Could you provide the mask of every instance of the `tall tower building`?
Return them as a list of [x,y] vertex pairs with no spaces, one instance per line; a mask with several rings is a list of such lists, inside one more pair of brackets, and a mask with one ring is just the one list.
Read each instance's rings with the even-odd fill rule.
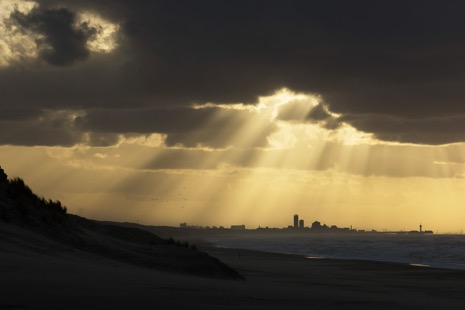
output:
[[299,218],[298,214],[295,214],[294,217],[294,228],[298,228],[299,222]]
[[299,229],[303,229],[304,227],[304,220],[302,219],[300,220],[299,221]]

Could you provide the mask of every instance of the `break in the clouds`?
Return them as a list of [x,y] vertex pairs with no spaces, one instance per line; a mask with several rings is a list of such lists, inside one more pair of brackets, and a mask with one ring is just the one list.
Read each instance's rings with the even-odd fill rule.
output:
[[[72,145],[86,141],[110,145],[118,140],[117,135],[140,133],[166,133],[168,145],[208,145],[225,148],[228,139],[214,141],[218,131],[232,130],[228,137],[232,137],[247,117],[256,117],[253,113],[241,111],[229,112],[214,110],[195,111],[190,107],[210,103],[227,105],[240,104],[254,106],[260,96],[268,96],[285,87],[302,94],[318,94],[322,100],[310,111],[281,109],[277,119],[291,123],[316,124],[330,131],[337,131],[343,124],[380,140],[419,144],[444,144],[464,141],[462,119],[465,115],[465,62],[463,56],[465,38],[464,3],[433,1],[260,1],[134,1],[112,0],[99,1],[55,0],[22,1],[18,0],[0,0],[0,23],[0,110],[18,109],[30,115],[40,111],[78,111],[82,116],[71,125],[73,133],[52,134],[46,144]],[[18,125],[46,132],[48,122],[23,119]],[[277,123],[272,123],[255,144],[265,146]],[[26,139],[19,134],[3,142],[22,144],[33,139]],[[225,116],[216,123],[212,121],[211,114]],[[14,126],[15,119],[10,119],[8,124]]]
[[371,135],[357,130],[349,124],[339,120],[340,116],[330,112],[317,96],[309,94],[297,94],[287,89],[283,89],[270,96],[261,97],[255,104],[216,104],[212,103],[174,108],[126,109],[40,110],[18,119],[16,115],[24,110],[18,109],[4,109],[4,119],[0,119],[0,125],[3,129],[0,134],[0,144],[63,146],[83,145],[94,146],[112,146],[129,137],[141,137],[156,134],[163,135],[165,147],[226,149],[231,147],[241,149],[271,148],[282,149],[300,146],[312,147],[315,142],[337,142],[343,144],[378,143]]

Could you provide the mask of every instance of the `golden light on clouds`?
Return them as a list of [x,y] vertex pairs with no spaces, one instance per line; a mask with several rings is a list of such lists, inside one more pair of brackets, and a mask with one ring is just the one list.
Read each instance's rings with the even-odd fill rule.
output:
[[341,122],[336,128],[326,128],[323,120],[318,120],[306,119],[313,111],[321,105],[324,113],[335,122],[341,116],[330,111],[327,106],[323,105],[320,95],[296,93],[286,88],[284,88],[269,96],[263,96],[258,98],[258,102],[254,104],[232,104],[230,105],[209,103],[204,105],[195,105],[194,108],[198,109],[219,108],[221,114],[221,110],[246,110],[251,112],[251,116],[250,121],[241,127],[241,131],[236,134],[237,139],[243,139],[246,137],[253,140],[255,136],[259,135],[262,128],[271,123],[276,125],[278,129],[268,136],[269,147],[279,149],[305,145],[309,147],[313,144],[324,143],[330,140],[338,142],[346,145],[351,145],[385,143],[374,138],[372,134],[362,132],[358,130],[346,123]]
[[[44,35],[21,26],[11,18],[12,13],[18,12],[27,15],[35,9],[39,8],[39,4],[33,1],[15,0],[0,0],[0,67],[6,67],[26,61],[37,59],[41,53],[41,49],[48,49],[52,48],[41,43],[40,47],[38,42],[46,42]],[[117,36],[119,29],[118,25],[103,18],[94,12],[85,11],[77,12],[74,28],[79,29],[85,27],[93,29],[95,33],[87,40],[87,47],[91,52],[100,53],[109,53],[117,48]]]
[[0,0],[0,67],[5,67],[25,59],[34,58],[38,57],[38,51],[36,45],[36,40],[41,38],[41,36],[30,32],[26,32],[18,26],[10,22],[10,15],[16,10],[25,14],[29,13],[38,4],[32,1],[12,0]]
[[[404,27],[390,28],[392,8],[377,11],[380,23],[374,23],[372,31],[340,19],[326,3],[316,12],[311,4],[266,9],[267,15],[256,19],[261,10],[244,10],[238,5],[195,3],[180,11],[179,6],[148,1],[0,0],[0,164],[11,177],[22,177],[39,195],[61,200],[70,211],[94,218],[141,222],[156,225],[233,225],[286,227],[296,212],[309,224],[314,221],[346,227],[384,230],[417,229],[420,220],[426,230],[462,231],[465,206],[465,90],[459,75],[462,58],[456,43],[461,41],[459,10],[449,9],[438,15],[433,6],[396,17]],[[354,20],[370,23],[371,7],[347,5],[344,9]],[[315,17],[292,22],[303,11]],[[230,16],[243,23],[236,28]],[[425,34],[432,24],[434,29]]]
[[[339,120],[340,116],[332,112],[319,96],[294,93],[286,88],[268,96],[260,97],[256,103],[227,105],[211,103],[195,106],[195,109],[212,109],[211,117],[188,135],[197,142],[189,146],[167,144],[169,133],[119,134],[115,143],[109,146],[90,146],[92,132],[86,133],[80,143],[72,147],[2,147],[0,161],[11,176],[27,176],[26,180],[39,194],[63,200],[71,212],[95,218],[140,222],[155,225],[177,225],[182,222],[212,226],[242,224],[252,228],[260,226],[281,227],[289,225],[293,214],[297,213],[306,220],[306,226],[316,220],[341,227],[353,226],[360,229],[395,230],[416,229],[420,220],[426,229],[442,232],[457,232],[463,228],[461,220],[465,214],[461,207],[465,202],[465,144],[430,146],[384,142]],[[77,119],[86,117],[86,112],[65,110],[47,113],[43,121],[60,119],[67,123],[63,127],[79,130],[71,124]],[[221,147],[208,146],[207,141],[222,141]],[[328,119],[338,124],[328,127]]]
[[76,22],[76,26],[78,27],[85,24],[92,28],[96,29],[96,33],[87,43],[88,48],[93,52],[108,53],[114,50],[117,46],[117,34],[119,29],[119,25],[110,22],[104,19],[95,13],[91,12],[83,12],[78,14],[78,18]]

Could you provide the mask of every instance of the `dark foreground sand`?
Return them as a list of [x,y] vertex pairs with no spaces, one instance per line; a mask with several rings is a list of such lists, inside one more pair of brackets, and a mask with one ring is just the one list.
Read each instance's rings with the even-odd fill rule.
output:
[[0,309],[194,309],[427,309],[465,309],[465,272],[415,267],[383,263],[329,260],[313,260],[297,256],[262,253],[253,251],[210,248],[203,249],[238,270],[245,276],[246,281],[212,279],[168,273],[135,266],[85,253],[74,252],[44,253],[23,252],[13,249],[1,249],[0,254]]

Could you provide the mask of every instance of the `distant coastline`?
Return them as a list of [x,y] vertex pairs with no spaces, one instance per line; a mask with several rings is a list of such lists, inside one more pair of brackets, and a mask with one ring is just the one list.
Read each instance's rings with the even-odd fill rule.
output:
[[465,235],[455,235],[403,232],[340,232],[336,233],[311,231],[311,229],[275,228],[244,229],[187,227],[147,226],[131,223],[121,223],[118,225],[140,227],[163,237],[172,237],[178,240],[184,240],[201,248],[207,248],[216,247],[234,249],[238,254],[245,250],[255,250],[270,253],[280,253],[298,255],[305,257],[319,257],[317,258],[401,263],[409,265],[460,270],[465,270]]
[[235,231],[257,231],[269,233],[279,233],[283,232],[288,233],[306,233],[343,234],[354,234],[352,233],[375,234],[381,233],[388,234],[411,234],[430,235],[434,233],[432,230],[423,230],[423,225],[419,223],[419,230],[399,231],[378,231],[373,229],[371,230],[358,230],[352,227],[352,225],[349,227],[340,228],[335,225],[329,226],[318,221],[314,221],[310,226],[306,227],[303,219],[299,219],[299,214],[294,214],[293,219],[293,225],[289,225],[288,227],[280,228],[259,227],[255,229],[246,229],[246,225],[232,225],[229,229],[222,226],[207,226],[189,225],[185,222],[179,225],[179,229],[194,229],[217,230],[224,231],[228,230]]
[[256,233],[283,234],[296,234],[300,235],[309,234],[350,234],[361,234],[365,235],[372,234],[397,234],[404,235],[408,234],[417,235],[431,235],[435,233],[431,230],[421,231],[416,230],[404,231],[388,231],[366,230],[335,228],[329,228],[315,229],[310,227],[300,228],[289,227],[285,228],[278,228],[260,227],[252,229],[245,228],[241,229],[233,228],[228,228],[212,226],[188,226],[186,227],[172,227],[181,231],[198,233],[203,231],[210,232],[241,234]]
[[418,230],[385,231],[354,229],[356,228],[348,227],[340,228],[335,225],[329,226],[325,224],[322,225],[319,221],[314,221],[311,226],[307,227],[303,226],[303,220],[298,221],[298,217],[294,222],[294,226],[289,225],[288,227],[278,228],[263,227],[259,226],[258,228],[251,229],[246,228],[246,225],[231,225],[230,228],[219,226],[207,226],[189,225],[186,223],[182,223],[179,225],[179,229],[188,231],[191,230],[195,232],[203,230],[212,231],[229,232],[227,231],[240,232],[246,232],[253,233],[251,232],[274,233],[299,234],[407,234],[430,235],[435,233],[431,230],[423,230],[421,224],[419,225],[420,229]]

